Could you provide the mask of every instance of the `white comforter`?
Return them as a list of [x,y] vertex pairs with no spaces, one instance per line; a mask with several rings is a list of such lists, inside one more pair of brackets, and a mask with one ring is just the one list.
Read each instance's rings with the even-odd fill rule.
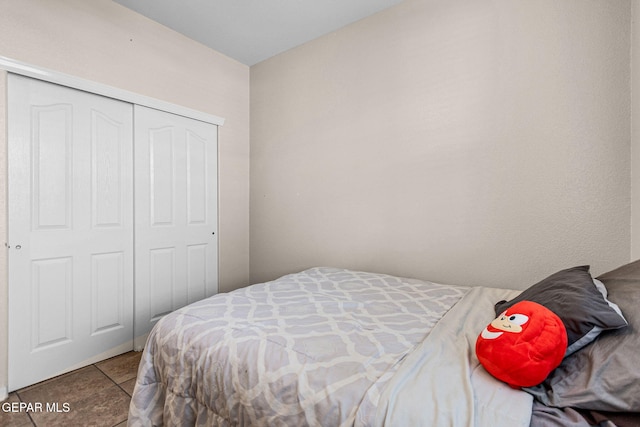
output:
[[179,310],[163,318],[152,331],[144,351],[130,408],[129,425],[288,426],[502,426],[528,426],[531,409],[530,395],[506,387],[488,375],[478,364],[473,351],[476,335],[493,318],[493,302],[514,296],[515,291],[449,286],[383,275],[328,268],[316,268],[266,283],[215,296]]

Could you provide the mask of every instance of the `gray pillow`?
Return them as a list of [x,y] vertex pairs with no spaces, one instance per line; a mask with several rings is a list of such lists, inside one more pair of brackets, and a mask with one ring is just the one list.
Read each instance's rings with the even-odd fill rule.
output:
[[560,366],[554,370],[542,384],[526,389],[538,400],[546,405],[558,407],[571,407],[599,411],[640,412],[640,261],[635,261],[597,278],[604,283],[608,291],[608,298],[619,306],[629,323],[628,327],[602,333],[593,343],[563,360]]
[[603,330],[617,329],[626,326],[627,322],[620,312],[619,308],[610,302],[597,287],[589,271],[589,266],[580,266],[560,271],[542,280],[524,291],[517,297],[509,301],[500,301],[495,306],[496,316],[518,302],[528,300],[541,304],[556,314],[564,323],[568,338],[568,346],[565,356],[569,355],[593,341]]

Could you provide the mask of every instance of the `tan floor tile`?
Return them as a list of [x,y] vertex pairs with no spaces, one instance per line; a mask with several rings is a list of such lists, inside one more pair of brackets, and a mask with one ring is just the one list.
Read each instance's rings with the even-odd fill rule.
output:
[[35,411],[27,413],[23,412],[13,413],[0,411],[0,426],[14,427],[69,426],[126,426],[130,397],[134,388],[141,352],[130,352],[24,388],[10,395],[10,401],[31,403]]
[[115,385],[96,367],[91,365],[32,386],[16,391],[21,400],[25,402],[56,403],[72,403],[83,399],[101,390]]
[[21,402],[15,393],[10,393],[8,399],[0,403],[0,426],[11,427],[32,427],[33,424],[26,412],[20,410],[20,407],[16,408],[13,404]]
[[134,378],[132,379],[124,382],[120,384],[119,384],[121,388],[131,396],[132,396],[135,387],[136,379]]
[[143,352],[133,352],[133,351],[96,363],[96,366],[117,384],[120,384],[135,378],[137,374],[138,367],[142,353]]
[[34,412],[31,415],[37,426],[58,427],[56,426],[82,426],[111,427],[127,420],[128,411],[130,402],[130,397],[116,385],[112,383],[110,387],[102,389],[98,392],[86,395],[84,399],[69,402],[69,406],[65,408],[62,404],[59,408],[60,412]]

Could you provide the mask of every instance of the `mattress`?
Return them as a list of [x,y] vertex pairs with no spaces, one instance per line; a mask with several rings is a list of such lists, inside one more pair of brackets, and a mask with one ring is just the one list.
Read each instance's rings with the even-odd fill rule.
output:
[[152,330],[143,353],[130,408],[128,425],[277,426],[382,426],[387,425],[528,426],[531,415],[532,398],[527,393],[512,389],[488,375],[480,366],[473,350],[478,333],[494,318],[493,307],[494,301],[514,297],[518,291],[445,285],[420,280],[332,268],[314,268],[272,281],[213,296],[164,316]]

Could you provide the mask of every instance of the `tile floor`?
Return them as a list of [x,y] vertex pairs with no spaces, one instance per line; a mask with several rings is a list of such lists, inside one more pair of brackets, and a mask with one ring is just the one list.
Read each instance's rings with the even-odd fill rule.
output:
[[[0,426],[15,427],[95,426],[116,427],[126,426],[127,415],[130,399],[134,386],[141,352],[129,352],[10,393],[8,400],[0,404]],[[13,401],[18,408],[19,402],[30,403],[35,411],[11,411]]]

